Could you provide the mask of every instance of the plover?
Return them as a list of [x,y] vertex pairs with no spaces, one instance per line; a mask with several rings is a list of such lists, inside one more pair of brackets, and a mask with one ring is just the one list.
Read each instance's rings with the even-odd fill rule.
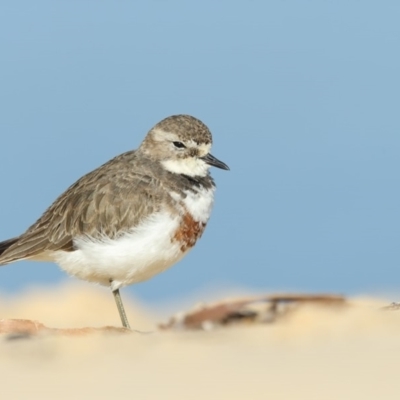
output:
[[121,154],[81,178],[64,192],[24,234],[0,243],[0,266],[21,260],[52,261],[69,274],[81,279],[111,287],[123,326],[130,328],[119,291],[121,287],[146,280],[170,267],[185,256],[201,236],[209,219],[214,199],[215,184],[209,172],[210,165],[227,170],[228,166],[210,154],[212,136],[207,126],[197,119],[188,115],[175,115],[162,120],[150,130],[138,149]]

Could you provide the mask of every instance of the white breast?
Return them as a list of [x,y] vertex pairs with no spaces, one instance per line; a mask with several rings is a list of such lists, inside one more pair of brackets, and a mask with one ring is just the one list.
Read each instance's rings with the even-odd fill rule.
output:
[[184,204],[188,212],[192,215],[193,219],[200,222],[207,223],[210,216],[214,200],[214,186],[210,189],[206,189],[202,188],[195,193],[188,191],[186,192],[187,196],[183,201]]
[[[116,239],[112,239],[105,237],[100,240],[84,237],[74,238],[74,244],[77,250],[71,252],[59,251],[54,254],[53,259],[66,272],[81,279],[107,285],[113,279],[113,289],[146,280],[170,267],[181,259],[187,253],[181,251],[181,245],[176,241],[172,240],[182,219],[180,214],[173,216],[169,212],[164,211],[154,214],[139,226],[122,235]],[[214,191],[202,189],[194,193],[187,192],[187,197],[181,201],[186,211],[192,214],[194,220],[205,223],[208,221],[213,203]]]
[[171,193],[171,196],[177,201],[182,203],[184,207],[185,211],[190,213],[195,221],[206,223],[210,217],[213,204],[214,200],[214,194],[215,188],[206,189],[202,187],[198,188],[194,190],[196,191],[188,190],[183,193],[187,196],[182,200],[181,196],[177,193]]

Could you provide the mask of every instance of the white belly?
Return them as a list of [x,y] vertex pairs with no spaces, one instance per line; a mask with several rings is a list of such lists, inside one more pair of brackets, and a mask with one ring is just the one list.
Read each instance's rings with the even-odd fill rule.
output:
[[180,249],[179,243],[173,242],[172,238],[178,226],[180,217],[173,218],[165,213],[158,213],[140,226],[114,240],[105,238],[101,241],[83,237],[73,240],[77,250],[71,252],[59,251],[54,254],[54,261],[69,274],[85,280],[107,285],[113,280],[113,289],[146,280],[170,267],[181,259],[185,254]]
[[[74,239],[74,244],[77,249],[71,252],[59,251],[52,254],[51,258],[66,272],[81,279],[109,286],[111,279],[113,290],[123,286],[144,281],[165,270],[180,260],[188,251],[182,252],[181,244],[173,239],[181,220],[181,215],[172,216],[167,212],[159,212],[146,220],[144,223],[115,239],[111,239],[106,237],[101,240],[96,240],[84,237]],[[213,190],[200,190],[196,195],[192,195],[183,200],[184,209],[190,212],[196,220],[206,223],[209,218],[213,202]]]

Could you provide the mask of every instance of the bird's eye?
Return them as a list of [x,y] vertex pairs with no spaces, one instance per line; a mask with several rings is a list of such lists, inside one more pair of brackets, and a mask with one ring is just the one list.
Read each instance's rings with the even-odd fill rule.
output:
[[184,148],[186,147],[183,143],[178,141],[174,141],[173,143],[175,147],[180,148]]

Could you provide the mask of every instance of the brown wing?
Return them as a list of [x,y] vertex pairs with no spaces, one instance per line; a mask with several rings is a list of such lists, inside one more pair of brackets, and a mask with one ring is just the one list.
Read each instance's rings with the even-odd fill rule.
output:
[[19,240],[17,239],[19,238],[13,238],[0,242],[0,256],[10,247]]
[[85,235],[96,238],[106,236],[112,238],[124,231],[129,230],[154,211],[158,210],[158,205],[164,193],[152,177],[151,168],[146,168],[146,163],[141,162],[141,173],[137,173],[135,152],[128,152],[117,157],[88,174],[84,176],[68,189],[48,208],[38,221],[19,237],[17,241],[7,248],[0,257],[0,265],[21,259],[38,256],[47,251],[62,250],[73,251],[73,237]]

